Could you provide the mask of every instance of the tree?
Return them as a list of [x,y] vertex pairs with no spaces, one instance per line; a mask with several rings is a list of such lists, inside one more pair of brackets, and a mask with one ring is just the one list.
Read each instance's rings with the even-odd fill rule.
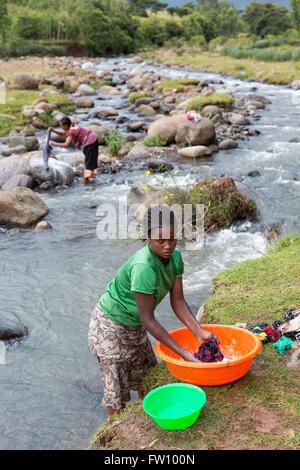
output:
[[7,7],[8,1],[6,0],[0,0],[0,29],[2,37],[2,46],[4,46],[6,42],[7,36],[10,26],[10,24],[8,12],[8,5]]
[[218,35],[228,37],[233,36],[237,33],[245,30],[245,24],[241,17],[241,10],[238,10],[231,5],[228,1],[221,1],[220,5],[216,20],[218,31]]
[[268,34],[272,34],[274,35],[283,33],[292,26],[291,16],[287,8],[278,4],[255,2],[251,2],[246,8],[244,18],[250,29],[251,33],[263,37]]
[[290,2],[292,13],[292,19],[295,26],[298,32],[300,32],[300,0],[290,0]]
[[130,4],[133,11],[137,14],[139,14],[144,13],[147,9],[151,9],[153,12],[157,12],[162,10],[166,8],[169,4],[161,2],[158,0],[129,0],[129,4]]

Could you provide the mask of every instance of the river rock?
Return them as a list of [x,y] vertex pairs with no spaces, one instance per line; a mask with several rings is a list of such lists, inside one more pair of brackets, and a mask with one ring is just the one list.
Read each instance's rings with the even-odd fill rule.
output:
[[78,108],[90,108],[94,106],[94,103],[92,99],[91,98],[83,97],[78,97],[74,102],[75,106]]
[[142,157],[146,157],[149,156],[149,150],[142,142],[138,142],[130,151],[127,155],[128,158]]
[[44,121],[40,120],[42,119],[35,118],[34,120],[33,118],[32,125],[37,129],[46,129],[48,128],[48,124]]
[[85,163],[85,158],[83,153],[81,152],[72,152],[70,153],[63,153],[55,155],[56,159],[63,162],[67,163],[73,167],[77,167],[80,166]]
[[79,95],[90,96],[95,95],[97,94],[95,89],[90,86],[86,84],[80,84],[76,91]]
[[8,190],[13,188],[17,186],[24,187],[32,188],[33,186],[33,180],[31,176],[23,174],[18,174],[20,175],[15,175],[8,179],[5,184],[2,185],[1,189],[4,190]]
[[38,89],[39,85],[39,84],[38,80],[33,77],[29,75],[20,73],[15,75],[14,80],[12,87],[15,89],[24,90],[34,90]]
[[231,124],[242,126],[249,125],[250,123],[250,122],[243,114],[237,113],[233,113],[228,116],[228,119]]
[[94,64],[92,62],[88,61],[86,62],[84,62],[81,67],[83,71],[87,72],[89,71],[93,71],[94,69]]
[[204,117],[197,123],[184,119],[177,127],[177,132],[175,138],[177,144],[183,142],[188,143],[193,146],[197,146],[202,145],[207,146],[211,144],[215,141],[216,135],[215,127],[213,123],[208,119]]
[[40,221],[36,226],[34,230],[34,232],[38,232],[47,230],[51,230],[52,228],[51,224],[49,222],[45,221]]
[[154,116],[156,114],[155,111],[150,105],[142,104],[137,108],[137,112],[142,115],[145,116]]
[[20,154],[28,152],[26,147],[22,145],[18,145],[18,146],[6,149],[2,149],[1,153],[2,153],[3,156],[8,157],[14,154]]
[[42,110],[46,112],[48,114],[52,112],[56,107],[54,104],[50,103],[48,103],[43,101],[35,105],[35,110]]
[[150,126],[147,133],[148,137],[161,136],[166,137],[168,145],[175,142],[175,138],[177,131],[177,126],[185,119],[185,115],[179,114],[181,115],[177,115],[168,117],[164,117],[160,119],[155,120]]
[[118,116],[119,114],[119,112],[113,108],[105,107],[101,109],[100,113],[105,116]]
[[27,336],[28,334],[28,328],[22,325],[19,321],[14,315],[3,311],[1,311],[0,326],[0,341],[9,341]]
[[12,136],[9,140],[8,145],[11,149],[20,145],[24,146],[27,150],[28,152],[38,150],[39,148],[39,142],[37,138],[33,137],[27,137],[19,135],[15,136]]
[[126,125],[129,130],[134,132],[144,128],[144,126],[147,124],[143,121],[136,121],[134,122],[128,122]]
[[207,105],[202,109],[201,114],[205,116],[207,114],[212,114],[210,115],[214,116],[218,114],[222,114],[220,108],[214,105]]
[[208,147],[204,146],[190,146],[192,147],[187,147],[180,149],[178,149],[178,154],[183,157],[191,158],[202,157],[211,156],[211,151]]
[[12,189],[0,192],[0,223],[6,225],[31,225],[33,224],[48,214],[48,208],[39,196],[29,188],[21,187],[14,187]]
[[74,172],[71,165],[65,162],[49,158],[48,162],[49,168],[47,171],[42,158],[35,157],[30,159],[29,165],[30,173],[35,182],[39,185],[45,182],[51,182],[54,186],[61,185],[68,185],[72,183],[75,177]]
[[90,125],[85,126],[85,128],[94,132],[97,136],[99,145],[103,145],[105,143],[104,138],[107,134],[108,135],[110,129],[99,125],[94,124],[90,124]]
[[99,88],[101,89],[99,90],[101,94],[118,95],[120,94],[120,91],[116,88],[112,86],[106,85],[103,86]]
[[224,139],[219,145],[219,149],[221,150],[225,150],[237,148],[238,146],[237,142],[232,139]]

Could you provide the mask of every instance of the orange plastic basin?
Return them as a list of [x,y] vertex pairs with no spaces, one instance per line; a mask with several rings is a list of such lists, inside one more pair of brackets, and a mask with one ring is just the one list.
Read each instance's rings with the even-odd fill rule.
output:
[[[183,382],[198,385],[202,385],[215,386],[233,382],[246,374],[250,367],[254,356],[260,352],[262,346],[259,338],[251,332],[247,330],[231,326],[219,325],[202,325],[202,328],[215,334],[220,340],[220,348],[225,358],[225,362],[203,363],[197,363],[184,361],[181,357],[160,342],[156,342],[155,349],[158,356],[165,361],[168,368],[171,374]],[[193,353],[197,352],[200,344],[196,337],[185,327],[174,330],[169,333],[183,348]]]

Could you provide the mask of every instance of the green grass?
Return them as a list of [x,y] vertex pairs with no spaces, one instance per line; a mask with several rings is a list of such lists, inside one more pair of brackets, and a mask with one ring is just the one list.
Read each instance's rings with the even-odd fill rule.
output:
[[188,103],[186,109],[187,111],[194,110],[198,111],[202,111],[203,108],[208,105],[214,105],[226,108],[230,108],[233,104],[235,100],[234,99],[233,97],[219,93],[215,93],[209,96],[201,96],[194,98],[191,99]]
[[[18,90],[8,90],[6,93],[6,104],[0,104],[0,114],[6,114],[15,118],[14,120],[8,119],[0,119],[0,136],[5,136],[13,129],[17,127],[23,127],[30,123],[33,119],[24,118],[22,114],[22,106],[25,104],[31,105],[37,99],[41,98],[40,91]],[[75,108],[71,101],[67,96],[60,94],[55,94],[47,93],[43,96],[48,100],[49,103],[58,103],[58,107],[63,113],[67,114],[75,110]],[[53,118],[47,114],[41,114],[37,117],[50,125],[53,121]]]
[[179,92],[183,92],[186,86],[194,85],[198,85],[200,82],[200,80],[193,78],[189,78],[183,79],[177,78],[175,79],[170,79],[166,80],[158,87],[157,91],[160,93],[164,91],[172,91],[175,89]]
[[135,93],[130,95],[128,99],[129,99],[130,103],[133,104],[139,99],[144,98],[152,98],[152,96],[151,94],[147,92],[142,92],[144,93]]
[[[141,401],[130,403],[121,413],[110,418],[104,423],[92,439],[92,446],[96,448],[113,449],[210,449],[239,449],[294,450],[299,449],[300,441],[298,422],[300,407],[298,388],[298,371],[286,367],[289,353],[281,357],[271,343],[263,344],[262,351],[254,360],[249,372],[236,382],[217,387],[202,387],[207,395],[207,401],[196,423],[191,427],[181,431],[166,431],[159,428],[143,410]],[[266,256],[238,264],[234,268],[223,271],[214,280],[213,295],[205,302],[205,323],[233,324],[237,322],[245,322],[249,323],[261,321],[270,322],[277,318],[282,320],[286,309],[299,306],[300,259],[300,234],[292,236],[287,235],[270,248]],[[170,373],[162,361],[152,369],[144,381],[144,391],[148,392],[157,387],[168,383],[179,382]]]
[[247,197],[242,195],[239,193],[228,200],[221,199],[218,194],[213,194],[211,188],[212,181],[208,181],[198,187],[196,186],[186,190],[183,190],[177,187],[165,188],[169,205],[178,204],[183,207],[186,204],[190,204],[194,206],[201,203],[204,207],[204,212],[205,216],[204,221],[204,227],[206,231],[210,231],[230,226],[235,220],[244,219],[248,217],[255,220],[256,214],[256,203]]
[[104,137],[104,141],[107,148],[106,147],[107,152],[111,155],[117,155],[118,152],[125,143],[126,142],[125,138],[121,134],[119,130],[110,130],[108,134]]
[[156,135],[152,137],[146,137],[143,142],[145,146],[150,147],[162,146],[166,146],[167,144],[167,140],[164,136],[160,136]]

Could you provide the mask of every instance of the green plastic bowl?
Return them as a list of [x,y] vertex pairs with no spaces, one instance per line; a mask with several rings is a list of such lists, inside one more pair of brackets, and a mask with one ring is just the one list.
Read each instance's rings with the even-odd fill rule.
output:
[[206,401],[206,394],[202,389],[194,385],[182,383],[177,383],[158,387],[147,394],[143,401],[143,407],[146,413],[150,415],[157,425],[166,430],[177,430],[184,429],[195,423],[199,416],[200,412]]

